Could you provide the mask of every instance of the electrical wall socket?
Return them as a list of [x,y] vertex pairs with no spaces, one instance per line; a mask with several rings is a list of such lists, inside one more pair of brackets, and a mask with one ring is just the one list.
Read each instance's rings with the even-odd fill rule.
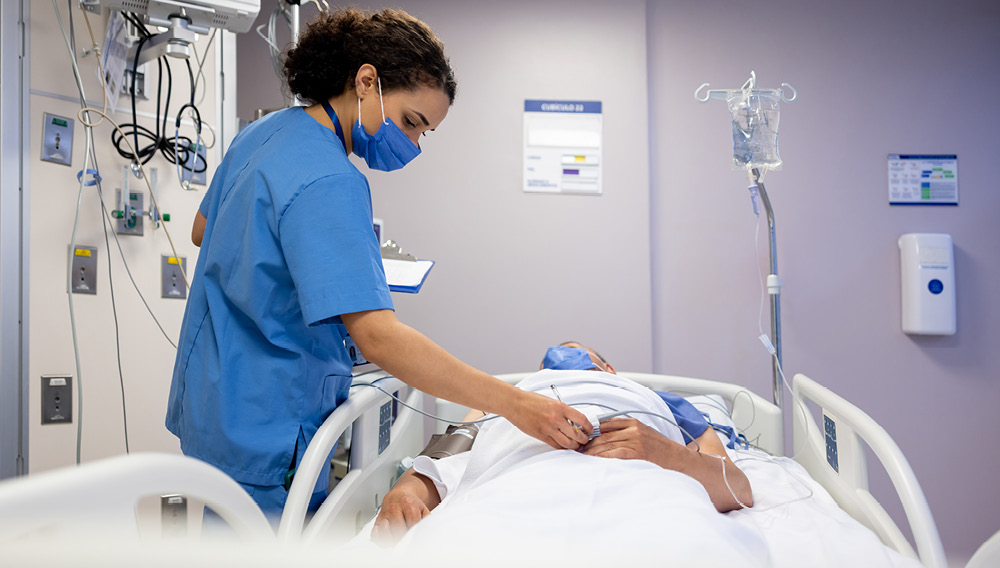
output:
[[187,295],[186,287],[184,277],[186,273],[186,258],[161,255],[161,273],[162,277],[161,288],[161,298],[185,299]]
[[73,293],[92,294],[97,294],[97,251],[96,247],[76,246],[69,252],[72,256],[72,276],[71,280]]
[[177,494],[161,496],[161,525],[162,535],[169,538],[184,537],[187,533],[187,500],[185,496]]
[[72,423],[72,377],[65,375],[46,375],[41,377],[41,402],[42,424],[67,423]]

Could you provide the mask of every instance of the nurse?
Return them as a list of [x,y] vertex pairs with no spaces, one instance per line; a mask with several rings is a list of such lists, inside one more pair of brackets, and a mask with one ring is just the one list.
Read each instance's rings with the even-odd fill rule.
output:
[[[215,465],[239,482],[270,517],[280,514],[296,466],[320,424],[347,397],[353,365],[343,341],[349,333],[367,359],[425,393],[505,417],[524,432],[556,448],[575,449],[589,440],[569,422],[590,427],[585,415],[550,398],[520,390],[465,364],[395,317],[372,224],[371,198],[367,178],[347,159],[352,151],[372,169],[399,170],[420,153],[419,137],[439,127],[454,100],[456,83],[442,44],[426,24],[399,10],[368,12],[345,10],[320,16],[288,53],[284,66],[288,89],[311,106],[284,109],[248,125],[235,139],[215,174],[195,221],[192,238],[201,248],[184,317],[168,403],[166,427],[179,438],[183,453]],[[327,493],[328,471],[321,473],[310,507],[316,509]]]

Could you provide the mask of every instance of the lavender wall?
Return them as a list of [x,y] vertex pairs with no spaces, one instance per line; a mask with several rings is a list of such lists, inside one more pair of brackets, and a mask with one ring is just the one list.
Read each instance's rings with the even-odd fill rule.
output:
[[[754,222],[743,173],[730,167],[731,141],[725,102],[695,103],[692,92],[705,81],[715,88],[738,88],[754,68],[762,88],[789,82],[799,90],[799,101],[782,106],[780,145],[785,167],[765,178],[777,219],[779,272],[787,284],[782,295],[785,369],[810,375],[866,410],[897,440],[922,483],[950,558],[967,558],[1000,524],[1000,492],[995,476],[1000,460],[992,435],[999,430],[1000,298],[993,289],[1000,276],[1000,200],[996,134],[1000,127],[994,96],[1000,91],[1000,8],[995,2],[926,2],[852,0],[830,3],[778,0],[744,3],[711,0],[694,3],[648,2],[651,141],[654,358],[655,371],[734,379],[762,393],[771,392],[769,359],[757,339],[760,290],[754,251]],[[958,302],[958,333],[951,337],[911,338],[900,331],[900,283],[897,238],[906,232],[945,232],[954,236]],[[890,153],[953,153],[959,156],[959,207],[889,207],[886,156]],[[887,495],[885,475],[872,472],[874,491],[900,519],[900,508]],[[761,230],[761,265],[767,267],[766,224]],[[770,329],[765,306],[762,328]]]
[[[992,2],[843,1],[835,4],[779,0],[739,3],[708,0],[699,3],[563,1],[485,3],[408,0],[394,3],[428,21],[447,43],[462,85],[453,111],[407,175],[372,176],[376,213],[387,220],[387,233],[412,250],[440,260],[424,293],[397,299],[400,316],[473,364],[495,373],[524,368],[536,359],[539,345],[567,335],[602,346],[619,367],[737,381],[768,396],[771,366],[757,339],[760,284],[754,254],[754,223],[743,174],[730,167],[731,140],[725,103],[696,104],[692,92],[704,81],[716,88],[737,88],[754,68],[764,88],[790,82],[801,99],[782,108],[781,153],[787,165],[766,177],[778,224],[786,371],[807,373],[859,405],[883,424],[909,458],[928,496],[949,556],[960,562],[1000,526],[1000,511],[982,504],[1000,501],[995,472],[1000,460],[989,435],[998,430],[1000,299],[988,285],[1000,277],[1000,231],[988,225],[1000,211],[1000,165],[990,133],[1000,130],[992,99],[1000,90],[998,9]],[[539,97],[605,100],[606,195],[600,199],[520,195],[520,100]],[[898,236],[905,232],[948,232],[955,239],[959,332],[954,337],[914,339],[900,332]],[[958,153],[960,207],[890,207],[887,203],[887,153]],[[240,35],[240,117],[248,117],[254,108],[282,104],[259,37]],[[884,474],[872,471],[873,490],[898,519],[902,514],[888,493]],[[761,228],[760,263],[767,265],[766,232]],[[499,264],[489,264],[473,253],[487,249]],[[265,0],[261,24],[273,4]]]
[[[458,79],[459,95],[441,127],[421,140],[423,153],[401,173],[366,172],[372,186],[374,214],[386,221],[385,234],[411,253],[438,261],[420,295],[394,294],[399,319],[419,330],[463,360],[493,374],[537,368],[547,346],[571,339],[591,343],[622,367],[641,370],[652,369],[648,166],[645,2],[509,1],[498,7],[486,3],[410,0],[393,2],[429,24],[444,41]],[[604,194],[600,196],[526,194],[522,190],[524,99],[602,100],[604,133]],[[240,35],[240,80],[238,107],[243,118],[259,107],[280,104],[278,84],[264,58],[263,40],[252,34]],[[265,2],[259,23],[264,23],[273,3]]]

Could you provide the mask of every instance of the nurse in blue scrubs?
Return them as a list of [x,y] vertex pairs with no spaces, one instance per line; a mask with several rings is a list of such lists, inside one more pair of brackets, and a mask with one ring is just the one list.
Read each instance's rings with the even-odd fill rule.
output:
[[[464,364],[417,331],[396,320],[372,224],[371,196],[367,179],[347,158],[353,151],[374,170],[399,170],[420,153],[419,138],[442,123],[455,97],[456,82],[441,42],[426,25],[402,11],[367,12],[346,10],[319,16],[287,54],[285,72],[288,89],[310,105],[277,111],[247,126],[231,144],[200,207],[191,237],[201,248],[184,317],[169,398],[166,427],[180,439],[182,452],[214,465],[237,480],[271,517],[280,514],[295,467],[322,421],[347,398],[353,364],[343,342],[348,333],[368,360],[428,394],[506,417],[520,429],[554,447],[575,449],[589,439],[569,423],[590,425],[583,414],[548,397],[525,392]],[[311,505],[315,510],[326,495],[329,472],[322,472]]]

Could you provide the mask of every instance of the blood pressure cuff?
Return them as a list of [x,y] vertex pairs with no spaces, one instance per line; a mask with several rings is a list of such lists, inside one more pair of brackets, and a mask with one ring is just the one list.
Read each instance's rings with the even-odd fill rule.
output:
[[419,455],[435,459],[456,455],[470,450],[479,431],[479,424],[468,424],[464,425],[450,425],[444,434],[433,435],[430,442]]

